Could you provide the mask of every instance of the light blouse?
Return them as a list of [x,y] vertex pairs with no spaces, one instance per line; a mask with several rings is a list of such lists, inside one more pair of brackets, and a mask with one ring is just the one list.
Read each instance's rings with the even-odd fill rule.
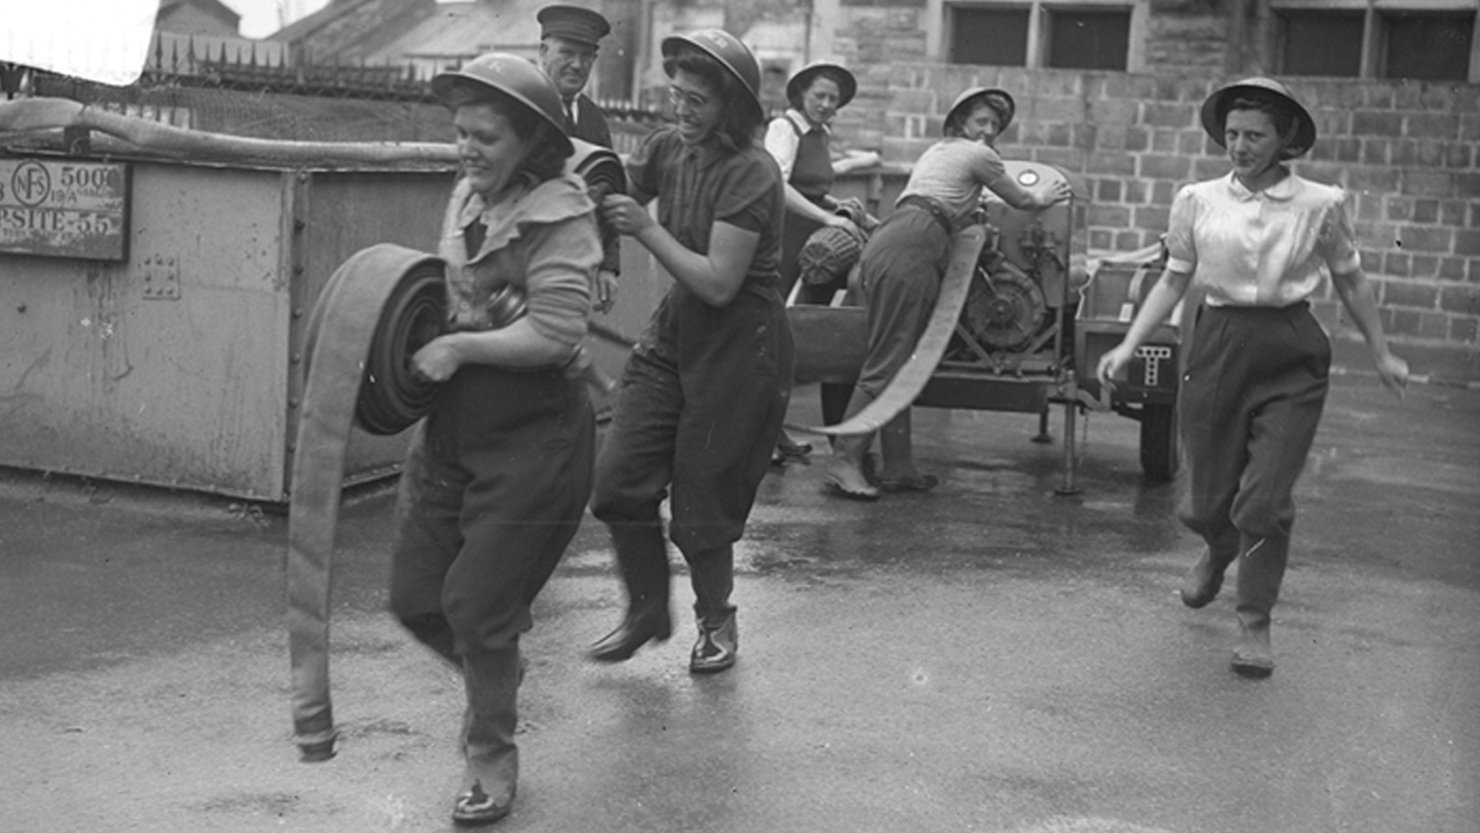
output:
[[765,148],[776,160],[781,170],[783,181],[790,182],[802,136],[814,130],[819,130],[826,134],[831,132],[827,125],[813,126],[802,112],[793,108],[787,110],[783,116],[771,120],[768,125],[763,142]]
[[1304,180],[1292,173],[1273,185],[1258,192],[1251,192],[1233,175],[1182,187],[1172,204],[1167,239],[1169,269],[1193,276],[1193,285],[1206,291],[1205,302],[1211,306],[1258,306],[1283,307],[1307,299],[1321,286],[1323,265],[1334,274],[1349,274],[1361,268],[1353,226],[1345,207],[1346,193],[1340,188]]

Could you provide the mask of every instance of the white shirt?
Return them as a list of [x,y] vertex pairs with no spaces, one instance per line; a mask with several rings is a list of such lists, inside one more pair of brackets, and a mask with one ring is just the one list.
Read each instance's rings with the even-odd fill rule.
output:
[[783,182],[789,182],[794,167],[801,136],[815,129],[830,132],[826,125],[813,126],[803,113],[795,109],[788,109],[783,116],[770,120],[764,139],[764,147],[773,157],[781,169]]
[[1335,274],[1349,274],[1361,267],[1353,226],[1345,207],[1346,193],[1340,188],[1309,181],[1292,174],[1260,192],[1250,192],[1232,173],[1226,177],[1185,186],[1178,193],[1171,208],[1167,238],[1169,269],[1193,275],[1193,285],[1205,289],[1209,306],[1260,306],[1283,307],[1309,298],[1323,281],[1322,264]]

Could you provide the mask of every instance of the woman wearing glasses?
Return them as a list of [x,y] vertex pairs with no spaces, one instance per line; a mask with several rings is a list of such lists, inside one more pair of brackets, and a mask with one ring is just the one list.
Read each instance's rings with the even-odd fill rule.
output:
[[[734,665],[738,644],[733,589],[733,543],[741,537],[789,402],[793,344],[778,286],[778,254],[785,195],[778,165],[754,139],[765,117],[758,95],[759,65],[748,49],[728,32],[712,29],[666,38],[661,45],[677,122],[652,134],[628,162],[629,196],[608,196],[601,205],[606,221],[647,248],[674,280],[624,369],[612,422],[598,459],[592,514],[608,525],[628,599],[625,617],[614,631],[592,646],[591,658],[608,663],[626,660],[645,644],[670,637],[669,567],[659,505],[670,498],[670,537],[688,563],[699,635],[688,662],[691,673],[719,672]],[[655,198],[658,205],[656,221],[644,205]]]

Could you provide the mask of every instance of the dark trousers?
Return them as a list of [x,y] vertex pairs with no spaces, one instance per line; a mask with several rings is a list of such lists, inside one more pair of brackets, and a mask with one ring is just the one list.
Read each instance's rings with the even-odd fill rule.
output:
[[594,454],[594,420],[584,382],[553,372],[516,372],[487,367],[464,368],[445,384],[430,416],[416,430],[400,484],[392,560],[390,603],[393,613],[423,642],[456,664],[460,656],[516,647],[519,634],[531,628],[530,605],[550,576],[580,524],[591,489]]
[[869,338],[868,350],[857,384],[857,388],[872,398],[878,395],[910,357],[931,316],[949,260],[949,236],[932,214],[919,205],[902,205],[871,234],[861,256],[861,279],[866,300]]
[[660,502],[671,497],[670,538],[687,555],[729,545],[740,538],[769,461],[789,402],[793,344],[783,308],[775,292],[743,290],[727,308],[712,308],[687,293],[669,293],[655,316],[656,344],[639,345],[624,367],[612,420],[598,460],[592,513],[608,525],[658,523]]
[[1284,570],[1295,512],[1292,493],[1314,439],[1326,397],[1331,352],[1328,339],[1304,302],[1286,308],[1247,308],[1205,307],[1199,313],[1181,391],[1181,431],[1189,467],[1190,487],[1181,516],[1184,524],[1203,537],[1220,569],[1240,557],[1239,604],[1267,610],[1273,605]]
[[400,483],[392,559],[390,603],[393,612],[417,639],[463,671],[467,700],[461,742],[465,760],[462,791],[478,788],[502,805],[513,800],[518,778],[517,693],[522,676],[518,637],[532,626],[531,607],[579,527],[592,487],[596,424],[584,381],[555,372],[518,372],[483,366],[461,368],[440,390],[431,414],[416,429]]

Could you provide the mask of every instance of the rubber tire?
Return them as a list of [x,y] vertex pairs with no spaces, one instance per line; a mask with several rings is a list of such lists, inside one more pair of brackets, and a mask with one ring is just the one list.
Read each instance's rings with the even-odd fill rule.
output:
[[1140,459],[1144,477],[1148,482],[1163,483],[1171,481],[1179,469],[1180,457],[1175,404],[1147,404],[1141,407],[1140,420]]

